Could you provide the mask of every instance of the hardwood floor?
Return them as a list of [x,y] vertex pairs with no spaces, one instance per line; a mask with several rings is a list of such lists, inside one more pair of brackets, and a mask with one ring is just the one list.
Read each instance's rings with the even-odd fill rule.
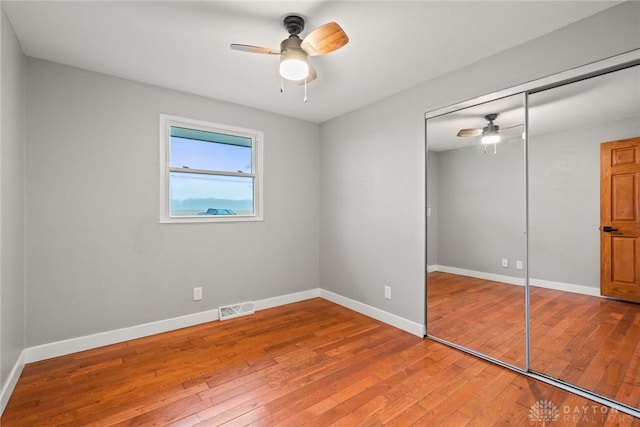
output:
[[538,371],[622,402],[636,408],[640,408],[640,304],[618,301],[585,295],[580,295],[540,288],[532,288],[531,295],[531,369]]
[[429,334],[477,351],[523,369],[525,368],[525,298],[524,287],[516,286],[480,279],[439,272],[428,273],[427,300],[427,326]]
[[[636,408],[640,407],[640,304],[630,303],[591,296],[553,290],[532,286],[530,291],[531,345],[531,369],[619,401]],[[524,288],[497,282],[438,272],[428,274],[428,333],[520,366],[524,365],[524,333],[522,321],[524,317]]]
[[640,420],[607,409],[585,399],[429,340],[411,335],[324,300],[315,299],[261,311],[253,315],[222,322],[214,322],[30,364],[26,366],[0,422],[2,426],[102,426],[117,425],[210,426],[225,425],[298,426],[359,425],[436,426],[543,425],[542,421],[529,418],[532,406],[548,400],[557,410],[558,419],[548,425],[640,425]]

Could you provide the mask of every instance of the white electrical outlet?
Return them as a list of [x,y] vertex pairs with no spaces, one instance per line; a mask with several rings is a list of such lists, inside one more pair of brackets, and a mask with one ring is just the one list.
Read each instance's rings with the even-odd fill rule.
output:
[[194,287],[193,290],[193,301],[202,300],[202,287]]
[[523,262],[519,260],[517,260],[516,263],[516,269],[518,270],[522,270],[523,268]]
[[501,267],[502,266],[504,268],[508,268],[509,266],[509,260],[507,259],[502,259]]
[[391,287],[389,286],[384,286],[384,295],[386,299],[391,299]]

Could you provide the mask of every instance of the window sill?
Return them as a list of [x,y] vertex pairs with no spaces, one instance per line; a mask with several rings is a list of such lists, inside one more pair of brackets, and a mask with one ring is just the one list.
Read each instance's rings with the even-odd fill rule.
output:
[[245,222],[263,222],[264,220],[262,216],[218,216],[214,217],[187,217],[165,218],[161,218],[159,221],[160,224],[169,224],[192,223],[205,223],[209,224],[214,223],[222,223]]

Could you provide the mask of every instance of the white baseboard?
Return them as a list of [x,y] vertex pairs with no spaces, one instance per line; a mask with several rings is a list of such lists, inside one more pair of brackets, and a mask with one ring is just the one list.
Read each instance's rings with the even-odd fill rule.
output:
[[417,336],[424,337],[425,325],[420,324],[382,310],[332,292],[320,289],[320,297],[380,321]]
[[[219,314],[217,309],[211,310],[134,326],[45,344],[24,349],[24,363],[30,363],[91,349],[187,327],[208,322],[219,320]],[[254,301],[256,311],[293,303],[317,297],[321,297],[416,335],[423,336],[423,326],[400,317],[367,305],[330,292],[317,289],[305,291]]]
[[182,328],[219,319],[219,314],[217,309],[206,311],[182,316],[148,323],[104,332],[35,346],[26,348],[26,363],[30,363],[113,344]]
[[8,403],[8,402],[21,374],[26,362],[25,361],[25,351],[22,351],[3,385],[2,389],[0,392],[0,416],[1,416]]
[[256,310],[262,310],[275,307],[319,297],[320,293],[319,287],[315,289],[309,290],[296,293],[279,296],[260,300],[254,302]]
[[[494,274],[445,266],[436,265],[432,265],[427,268],[428,273],[437,271],[487,280],[515,285],[524,286],[526,280],[522,278]],[[581,285],[531,278],[530,285],[535,287],[539,287],[567,292],[600,297],[600,290],[589,286]]]
[[[25,349],[25,364],[108,345],[170,331],[203,323],[219,320],[218,308],[206,311],[144,324],[70,339],[36,346]],[[315,289],[307,291],[254,301],[256,310],[260,310],[290,303],[301,301],[319,296],[319,289]]]
[[430,272],[432,271],[436,271],[482,279],[515,285],[524,286],[525,279],[516,277],[509,276],[470,270],[453,267],[437,265],[433,265]]
[[531,286],[544,288],[586,295],[598,297],[603,297],[600,293],[600,289],[592,287],[581,285],[551,281],[533,278],[529,281]]

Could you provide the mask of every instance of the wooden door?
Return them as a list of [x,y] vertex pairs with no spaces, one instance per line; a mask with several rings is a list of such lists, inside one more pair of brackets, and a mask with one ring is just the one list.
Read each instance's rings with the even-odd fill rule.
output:
[[640,302],[640,137],[623,140],[601,143],[601,295],[628,301]]

